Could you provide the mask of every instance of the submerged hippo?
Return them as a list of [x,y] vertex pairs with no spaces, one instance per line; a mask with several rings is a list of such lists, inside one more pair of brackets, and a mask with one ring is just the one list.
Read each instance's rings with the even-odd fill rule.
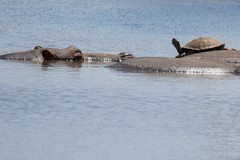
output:
[[217,51],[210,51],[202,53],[197,53],[189,55],[183,57],[181,58],[188,59],[194,59],[211,60],[220,61],[224,62],[231,63],[238,65],[240,65],[240,51],[236,50],[219,50]]
[[0,59],[17,60],[30,60],[34,61],[55,60],[62,60],[71,61],[71,60],[75,61],[96,62],[120,62],[125,60],[129,58],[133,58],[133,55],[127,52],[122,52],[118,54],[98,53],[84,53],[79,49],[73,46],[69,46],[69,47],[63,49],[51,48],[44,48],[40,46],[36,46],[33,50],[11,53],[2,55],[0,55]]
[[156,57],[155,57],[141,57],[139,58],[129,59],[123,62],[114,64],[109,66],[106,66],[117,70],[131,71],[136,72],[151,72],[164,73],[168,72],[177,73],[198,74],[227,74],[231,73],[235,74],[239,73],[239,67],[232,64],[218,61],[208,60],[191,59],[179,58]]
[[76,61],[83,61],[83,56],[81,50],[77,48],[74,46],[70,46],[66,48],[62,49],[52,48],[44,48],[40,46],[37,46],[32,50],[25,51],[12,53],[1,55],[0,54],[0,59],[17,60],[30,60],[35,61],[54,60],[62,60],[71,61],[69,60]]

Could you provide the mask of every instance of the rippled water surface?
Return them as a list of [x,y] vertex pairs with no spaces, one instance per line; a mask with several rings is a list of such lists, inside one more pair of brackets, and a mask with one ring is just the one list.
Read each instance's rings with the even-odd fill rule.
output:
[[[44,64],[25,62],[6,61],[2,60],[0,64],[0,159],[11,160],[40,160],[44,159],[59,160],[71,159],[102,160],[177,160],[240,160],[240,112],[239,103],[240,77],[231,75],[206,76],[196,75],[152,74],[121,72],[110,69],[101,64],[57,63]],[[118,53],[122,51],[130,51],[136,56],[159,56],[172,57],[177,54],[171,43],[171,38],[176,37],[184,44],[193,38],[204,35],[213,37],[225,43],[227,47],[240,49],[240,23],[239,19],[240,11],[240,1],[209,1],[201,0],[197,2],[189,0],[180,1],[176,0],[170,2],[157,0],[145,1],[127,0],[75,1],[53,0],[49,1],[29,0],[23,2],[12,0],[0,2],[0,54],[31,49],[36,45],[63,48],[74,44],[86,52],[101,52]]]

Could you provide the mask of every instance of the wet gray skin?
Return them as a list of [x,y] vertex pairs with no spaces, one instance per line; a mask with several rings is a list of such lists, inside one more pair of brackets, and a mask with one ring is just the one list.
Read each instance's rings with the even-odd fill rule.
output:
[[40,46],[36,46],[33,50],[24,51],[20,52],[16,52],[2,55],[0,55],[0,59],[15,60],[37,61],[52,60],[62,60],[71,61],[69,60],[78,61],[83,61],[83,58],[81,50],[73,46],[69,46],[69,47],[63,49],[51,48],[44,48]]
[[218,61],[206,60],[191,59],[177,58],[154,57],[143,57],[141,58],[137,58],[129,59],[123,62],[114,64],[109,66],[108,67],[116,69],[116,70],[120,70],[134,72],[156,72],[161,73],[168,72],[177,73],[198,74],[235,74],[239,72],[239,67],[232,64],[227,63]]
[[216,51],[212,51],[197,53],[189,55],[187,55],[181,58],[188,59],[196,59],[211,60],[215,60],[224,62],[231,63],[238,65],[240,65],[240,51],[236,50],[220,50]]
[[33,50],[24,51],[20,52],[16,52],[2,55],[0,55],[0,59],[15,60],[37,61],[52,60],[67,60],[67,61],[71,60],[75,61],[96,62],[120,62],[127,59],[128,58],[133,58],[133,55],[127,52],[122,52],[118,54],[98,53],[82,53],[81,50],[73,46],[68,47],[63,49],[51,48],[44,48],[40,46],[36,46]]
[[[235,64],[240,62],[240,51],[225,50],[204,52],[194,54],[186,56],[182,58],[151,57],[133,58],[132,54],[124,53],[117,54],[93,53],[82,53],[80,50],[73,46],[68,47],[64,49],[48,48],[43,48],[38,46],[31,50],[22,52],[18,52],[2,55],[1,54],[0,59],[23,60],[43,61],[46,60],[67,60],[93,62],[120,62],[107,67],[123,70],[142,72],[171,72],[178,73],[201,74],[216,74],[235,73],[239,73],[239,67]],[[231,63],[225,63],[229,61]]]

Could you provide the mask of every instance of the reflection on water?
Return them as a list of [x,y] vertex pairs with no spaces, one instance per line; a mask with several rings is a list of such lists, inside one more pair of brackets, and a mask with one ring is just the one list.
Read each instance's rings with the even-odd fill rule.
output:
[[50,63],[46,70],[42,70],[42,64],[1,61],[0,67],[3,78],[0,82],[1,89],[0,96],[1,105],[0,110],[0,124],[1,128],[0,147],[1,152],[0,159],[37,159],[112,159],[166,159],[238,159],[240,145],[239,108],[238,88],[239,76],[213,76],[209,77],[198,76],[131,73],[116,72],[101,65],[83,63],[78,69],[61,64]]
[[[78,159],[94,160],[98,159],[123,160],[145,160],[150,159],[177,160],[236,160],[240,158],[240,126],[239,76],[228,75],[210,76],[167,74],[151,74],[120,72],[106,68],[106,64],[96,64],[73,62],[50,62],[38,63],[2,60],[0,64],[0,159],[13,160],[36,160],[49,159],[53,160]],[[176,52],[170,42],[173,37],[177,37],[183,43],[203,34],[211,36],[226,43],[227,47],[238,48],[239,42],[239,11],[238,1],[213,1],[209,2],[202,0],[197,2],[189,0],[182,2],[175,0],[170,2],[164,1],[104,1],[41,1],[35,0],[23,2],[12,0],[7,2],[0,2],[0,27],[1,37],[0,42],[1,54],[13,51],[27,50],[37,45],[62,48],[71,44],[76,45],[84,51],[118,53],[122,51],[130,51],[137,56],[175,56]]]
[[43,68],[52,67],[64,66],[68,67],[77,68],[81,67],[81,66],[83,62],[73,61],[44,61],[43,60],[42,65]]

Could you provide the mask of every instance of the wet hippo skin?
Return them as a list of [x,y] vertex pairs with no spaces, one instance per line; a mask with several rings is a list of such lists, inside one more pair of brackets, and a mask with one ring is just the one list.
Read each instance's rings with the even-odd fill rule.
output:
[[238,71],[238,67],[232,64],[227,63],[218,61],[208,60],[189,59],[183,58],[177,58],[157,57],[140,57],[142,58],[137,58],[129,59],[123,62],[114,64],[107,67],[118,69],[117,70],[135,71],[138,72],[164,72],[185,73],[189,73],[208,74],[216,74],[233,73],[237,73]]
[[81,50],[74,46],[70,46],[66,48],[62,49],[54,48],[44,48],[40,46],[36,46],[33,50],[24,51],[20,52],[16,52],[2,55],[0,55],[0,59],[17,60],[29,60],[34,61],[53,60],[68,60],[79,61],[83,61],[83,58]]
[[215,60],[231,63],[240,64],[240,51],[238,50],[220,50],[216,51],[210,51],[206,52],[196,53],[182,57],[182,58],[189,59],[202,59],[211,60]]

